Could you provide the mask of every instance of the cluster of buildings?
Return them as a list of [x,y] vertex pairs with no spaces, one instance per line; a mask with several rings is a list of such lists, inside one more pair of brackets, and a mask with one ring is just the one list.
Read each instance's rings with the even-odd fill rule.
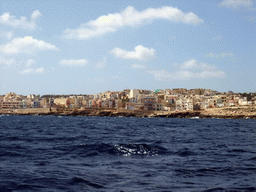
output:
[[131,110],[160,111],[172,111],[195,110],[224,107],[237,106],[244,106],[256,104],[256,98],[255,94],[251,94],[250,97],[244,97],[242,94],[230,92],[219,92],[208,89],[192,89],[178,88],[176,89],[164,89],[166,90],[159,89],[152,91],[153,90],[131,89],[126,89],[122,91],[108,91],[91,95],[84,95],[60,96],[56,97],[54,96],[42,97],[34,95],[30,95],[26,96],[18,95],[12,92],[0,97],[0,109],[15,109],[38,108],[45,108],[49,107],[56,108],[102,108],[104,109],[115,108]]
[[18,95],[12,92],[10,92],[3,96],[0,96],[0,109],[19,109],[34,108],[38,108],[47,107],[47,104],[46,99],[42,98],[38,97],[40,96],[30,95],[26,96]]

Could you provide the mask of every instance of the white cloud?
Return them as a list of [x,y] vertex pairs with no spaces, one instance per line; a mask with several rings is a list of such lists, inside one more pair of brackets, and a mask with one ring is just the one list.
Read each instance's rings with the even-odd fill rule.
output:
[[38,11],[40,10],[36,10],[32,12],[31,16],[31,20],[34,21],[40,17],[42,14]]
[[253,10],[252,5],[253,7],[253,0],[224,0],[218,5],[221,7],[226,7],[230,9],[236,10],[241,8],[245,8],[251,10]]
[[77,60],[73,60],[75,59],[69,60],[64,59],[60,61],[59,60],[59,64],[65,66],[84,66],[88,64],[87,60],[83,59]]
[[151,71],[147,71],[152,74],[155,79],[159,81],[173,81],[182,80],[201,79],[217,77],[215,78],[221,78],[226,76],[225,72],[221,71],[206,71],[198,72],[182,71],[182,70],[175,72],[170,73],[163,70],[155,70]]
[[163,70],[148,70],[147,72],[152,75],[153,75],[154,78],[159,81],[168,81],[172,79],[172,74]]
[[133,27],[138,26],[157,19],[164,19],[169,20],[175,22],[180,22],[192,24],[198,24],[204,22],[198,16],[191,12],[187,13],[183,13],[183,12],[176,8],[171,7],[153,8],[149,8],[141,11],[137,11],[133,6],[129,6],[125,9],[119,13],[110,14],[101,16],[96,19],[80,25],[77,29],[68,29],[64,31],[63,37],[70,39],[86,39],[103,35],[107,33],[114,32],[121,28],[126,26]]
[[30,54],[38,51],[51,50],[59,50],[55,46],[50,44],[43,41],[40,41],[30,36],[27,36],[23,38],[16,38],[11,41],[11,42],[4,45],[0,45],[0,52],[2,52],[6,54],[12,54],[25,53]]
[[217,67],[203,63],[200,63],[196,60],[192,59],[192,60],[187,61],[182,64],[178,66],[179,70],[172,72],[168,72],[164,70],[147,70],[148,73],[152,75],[156,80],[161,81],[169,81],[186,80],[197,79],[216,78],[221,78],[226,76],[226,72],[217,69]]
[[199,73],[198,73],[195,75],[199,77],[197,78],[210,78],[215,77],[219,78],[226,77],[226,73],[223,71],[219,71],[215,70],[217,71],[203,71]]
[[187,61],[182,64],[181,67],[183,69],[187,69],[198,68],[199,66],[198,67],[198,62],[196,60],[192,59],[192,60]]
[[126,59],[136,59],[143,60],[141,59],[147,60],[153,58],[155,55],[155,50],[151,48],[151,49],[141,46],[143,45],[139,45],[135,47],[135,51],[131,51],[131,52],[123,50],[119,48],[115,48],[110,52],[113,53],[116,57],[120,57]]
[[144,65],[134,64],[130,66],[132,67],[130,68],[137,69],[145,69],[147,67]]
[[216,70],[216,67],[212,65],[209,65],[204,63],[200,63],[196,60],[194,59],[190,59],[192,60],[189,60],[185,62],[181,65],[180,64],[180,69],[183,70],[193,70],[214,71]]
[[106,56],[102,61],[98,62],[95,67],[98,69],[102,69],[106,67]]
[[224,52],[219,54],[215,54],[211,52],[210,53],[205,55],[206,57],[215,58],[219,58],[230,57],[234,57],[234,54],[231,52]]
[[189,71],[181,70],[174,72],[169,72],[162,70],[150,70],[152,71],[148,71],[156,80],[161,81],[171,81],[184,80],[188,80],[192,78],[196,78],[197,77],[197,73],[194,73]]
[[46,72],[45,71],[45,69],[43,68],[27,68],[19,72],[21,74],[38,74]]
[[37,73],[44,73],[45,71],[45,69],[43,68],[36,68],[35,71]]
[[26,67],[30,67],[36,64],[36,61],[32,59],[28,59],[30,60],[27,60],[25,67],[26,65]]
[[36,10],[32,12],[30,19],[30,22],[26,17],[22,16],[19,19],[14,16],[10,15],[10,13],[3,13],[2,17],[1,15],[0,18],[0,24],[10,26],[14,28],[34,29],[36,26],[36,21],[41,15],[41,13],[37,10]]
[[4,31],[0,31],[0,37],[5,37],[3,38],[11,39],[13,36],[13,32],[11,31],[6,32]]

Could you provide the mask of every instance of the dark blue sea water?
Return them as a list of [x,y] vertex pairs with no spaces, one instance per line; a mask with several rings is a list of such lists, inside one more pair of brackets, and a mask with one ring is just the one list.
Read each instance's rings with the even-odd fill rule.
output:
[[256,120],[234,119],[188,119],[154,118],[84,117],[29,116],[0,116],[0,191],[50,191],[54,192],[65,191],[111,191],[115,192],[124,191],[211,191],[215,192],[232,191],[256,191]]

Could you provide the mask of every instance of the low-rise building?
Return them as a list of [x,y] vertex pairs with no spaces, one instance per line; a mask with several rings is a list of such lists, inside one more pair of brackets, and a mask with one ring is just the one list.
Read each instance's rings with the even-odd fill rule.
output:
[[41,106],[40,105],[40,101],[33,101],[33,108],[40,108]]
[[19,109],[26,109],[27,108],[26,101],[20,101],[19,104]]
[[164,111],[164,105],[161,103],[156,103],[154,107],[156,111]]
[[69,98],[65,98],[61,97],[63,98],[57,98],[53,99],[53,104],[52,102],[52,98],[49,102],[52,104],[57,106],[64,107],[69,107],[70,106],[70,102]]
[[240,98],[238,102],[240,104],[238,105],[244,106],[248,105],[247,97],[242,97],[244,98]]
[[122,99],[115,99],[115,108],[120,108],[120,109],[124,107],[123,104]]
[[234,100],[230,100],[228,101],[229,105],[230,106],[234,106],[235,104],[234,105]]
[[115,101],[116,100],[113,99],[109,100],[109,108],[115,108]]
[[155,110],[156,98],[152,96],[145,96],[144,101],[144,110],[148,111],[152,111]]
[[126,107],[124,108],[131,110],[135,110],[135,103],[131,102],[126,102]]
[[220,98],[219,98],[215,101],[217,101],[217,107],[224,107],[224,103],[222,99]]
[[5,109],[19,109],[19,101],[3,101],[2,104],[2,108]]

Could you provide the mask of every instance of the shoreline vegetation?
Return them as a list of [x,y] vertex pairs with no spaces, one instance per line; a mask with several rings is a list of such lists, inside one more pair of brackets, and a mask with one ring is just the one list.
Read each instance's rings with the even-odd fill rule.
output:
[[3,110],[0,109],[0,114],[5,115],[39,115],[46,116],[44,115],[63,116],[98,116],[121,117],[140,117],[157,118],[161,117],[162,118],[210,118],[233,119],[256,119],[256,107],[254,106],[238,107],[216,108],[208,109],[197,111],[141,111],[137,110],[115,109],[89,108],[81,109],[66,109],[48,108],[26,109],[15,109],[11,110],[7,109]]

